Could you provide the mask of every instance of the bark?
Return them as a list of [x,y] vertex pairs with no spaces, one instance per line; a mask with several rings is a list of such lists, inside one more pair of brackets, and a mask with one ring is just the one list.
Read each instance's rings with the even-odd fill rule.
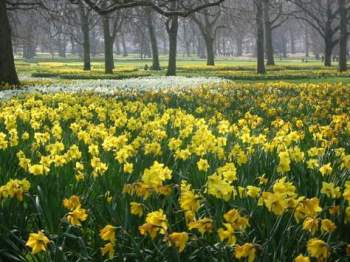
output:
[[167,76],[175,76],[176,74],[176,64],[177,48],[177,44],[178,24],[178,16],[174,16],[170,17],[169,24],[167,29],[169,37],[169,58],[168,63]]
[[330,67],[332,64],[332,53],[333,49],[331,40],[328,38],[325,39],[325,43],[324,60],[324,64],[326,67]]
[[201,37],[198,34],[197,39],[197,54],[199,58],[204,59],[206,58],[205,51],[203,46],[203,42]]
[[309,57],[310,50],[309,35],[308,29],[306,27],[305,32],[305,41],[304,39],[305,43],[305,56],[308,57]]
[[159,55],[158,46],[157,40],[154,27],[153,22],[152,10],[150,8],[146,8],[146,12],[147,24],[150,40],[152,52],[152,64],[151,69],[154,70],[161,70],[159,59]]
[[58,53],[59,57],[65,58],[66,56],[66,40],[64,35],[62,34],[61,33],[58,37]]
[[330,6],[330,2],[327,2],[327,20],[325,26],[325,35],[324,39],[325,43],[324,58],[324,65],[328,67],[332,65],[332,53],[335,43],[334,45],[333,37],[335,32],[332,28],[332,11]]
[[239,57],[243,55],[243,42],[241,36],[237,36],[235,40],[236,44],[236,56]]
[[269,0],[263,0],[264,10],[264,19],[265,39],[265,48],[267,61],[267,65],[275,65],[274,56],[274,52],[272,38],[272,27],[269,15]]
[[77,53],[77,46],[75,41],[73,37],[70,37],[71,50],[71,54],[73,55]]
[[85,13],[84,8],[82,5],[80,7],[81,29],[83,37],[83,54],[84,68],[82,68],[86,71],[90,71],[91,70],[91,66],[90,47],[90,33],[88,17]]
[[282,47],[281,45],[282,50],[282,54],[283,58],[287,58],[287,40],[285,35],[283,33],[282,38]]
[[291,52],[293,54],[297,53],[296,52],[295,39],[295,35],[293,29],[291,29],[290,32],[290,36]]
[[266,72],[264,61],[264,34],[263,13],[263,5],[262,0],[255,0],[256,8],[256,41],[257,61],[257,73],[260,74],[265,74]]
[[98,51],[97,49],[99,44],[98,41],[98,37],[97,30],[92,30],[91,32],[90,45],[91,51],[91,55],[94,57],[96,57]]
[[205,15],[202,22],[198,17],[193,16],[194,21],[197,25],[201,33],[204,40],[206,47],[207,66],[211,66],[215,65],[215,48],[214,50],[215,34],[213,28],[213,24],[209,22],[208,17],[206,16]]
[[214,43],[214,39],[210,36],[207,35],[203,38],[205,39],[207,55],[207,65],[210,66],[214,66],[215,64],[215,58]]
[[338,0],[338,4],[340,15],[340,31],[339,52],[339,72],[343,72],[347,71],[347,48],[348,36],[347,23],[348,21],[347,16],[346,1],[344,0]]
[[110,33],[110,23],[109,18],[108,16],[104,16],[103,19],[103,23],[104,43],[104,47],[105,67],[105,73],[108,74],[112,74],[113,72],[114,67],[113,48],[113,40]]
[[14,60],[12,43],[11,36],[11,31],[7,13],[5,1],[0,1],[0,83],[5,83],[15,85],[19,84],[19,80],[16,71]]
[[143,45],[144,47],[145,57],[150,58],[152,57],[152,53],[150,44],[150,40],[147,35],[145,35],[144,40],[144,45]]
[[187,32],[188,30],[186,26],[186,23],[183,23],[183,30],[184,46],[187,58],[188,57],[192,56],[191,55],[190,45],[190,41],[189,41]]
[[25,44],[24,42],[23,51],[23,58],[26,59],[31,59],[35,57],[36,53],[36,49],[32,42],[28,43],[27,41]]
[[26,29],[23,46],[23,58],[26,59],[33,59],[36,54],[36,46],[35,42],[33,38],[33,29],[32,24],[28,24],[28,25],[26,28]]
[[123,56],[126,57],[128,56],[128,53],[125,40],[125,36],[124,32],[122,32],[121,37],[122,46],[123,50]]
[[121,54],[120,42],[119,41],[118,36],[116,40],[114,43],[116,51],[116,54],[119,55]]
[[222,39],[222,52],[225,57],[227,53],[226,43],[226,40],[224,36]]

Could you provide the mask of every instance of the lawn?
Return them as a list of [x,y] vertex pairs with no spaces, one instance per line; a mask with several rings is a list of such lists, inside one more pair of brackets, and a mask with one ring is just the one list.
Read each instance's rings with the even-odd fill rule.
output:
[[[204,60],[188,60],[179,58],[178,63],[177,75],[188,77],[217,77],[240,82],[255,82],[278,81],[309,82],[322,83],[322,82],[335,83],[339,82],[350,83],[350,73],[338,73],[336,66],[328,68],[322,66],[321,61],[312,60],[306,63],[299,60],[288,59],[279,61],[277,66],[267,66],[267,75],[257,75],[255,72],[255,61],[247,59],[245,60],[236,60],[218,59],[215,66],[206,66]],[[151,60],[141,60],[136,58],[118,58],[115,62],[116,67],[113,74],[104,74],[104,63],[99,59],[94,60],[92,64],[92,71],[83,71],[81,61],[74,59],[59,59],[52,61],[45,59],[39,59],[28,62],[21,60],[17,60],[17,68],[21,75],[30,76],[37,78],[80,79],[123,79],[156,76],[163,76],[166,72],[166,61],[165,56],[161,58],[162,71],[150,71]]]

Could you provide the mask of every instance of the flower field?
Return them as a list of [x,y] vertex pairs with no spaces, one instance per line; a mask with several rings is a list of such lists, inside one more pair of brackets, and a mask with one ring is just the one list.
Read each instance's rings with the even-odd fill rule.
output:
[[281,82],[260,84],[236,84],[223,82],[190,88],[166,88],[155,91],[126,89],[107,95],[91,93],[75,94],[70,93],[30,94],[0,101],[0,261],[245,261],[350,261],[350,88],[341,84],[294,84]]

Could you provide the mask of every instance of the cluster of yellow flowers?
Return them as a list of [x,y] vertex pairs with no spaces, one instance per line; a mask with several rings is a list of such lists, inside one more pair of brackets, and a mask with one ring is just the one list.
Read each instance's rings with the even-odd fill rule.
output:
[[81,226],[81,222],[85,221],[88,217],[88,215],[86,211],[86,209],[82,208],[81,205],[79,197],[75,195],[73,195],[68,199],[64,199],[63,204],[63,205],[65,208],[70,210],[70,211],[67,215],[67,220],[70,224],[78,226]]
[[79,239],[92,249],[101,249],[91,256],[107,256],[112,259],[119,256],[127,256],[129,247],[151,250],[157,249],[153,256],[172,248],[177,250],[179,256],[200,253],[201,259],[211,252],[222,252],[219,256],[253,261],[259,258],[293,256],[296,262],[309,261],[313,258],[323,261],[349,254],[349,238],[340,232],[347,229],[350,223],[350,151],[348,140],[350,133],[350,89],[340,85],[324,85],[276,83],[240,86],[229,84],[192,89],[160,92],[122,93],[116,98],[85,94],[76,95],[68,94],[33,95],[0,102],[0,167],[2,171],[0,193],[0,209],[11,208],[6,204],[12,197],[27,204],[15,207],[29,217],[36,213],[36,205],[48,203],[41,211],[56,223],[33,222],[22,230],[30,233],[27,243],[33,254],[48,250],[49,245],[57,245],[57,234],[67,224],[71,234],[79,234]]
[[23,197],[25,193],[29,191],[30,187],[30,182],[26,179],[20,179],[22,180],[16,179],[11,179],[5,184],[6,185],[0,186],[0,200],[3,198],[15,198],[19,201],[23,201]]

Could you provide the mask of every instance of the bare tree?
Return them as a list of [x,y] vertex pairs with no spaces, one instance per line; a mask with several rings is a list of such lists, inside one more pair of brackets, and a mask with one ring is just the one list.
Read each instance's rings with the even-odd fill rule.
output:
[[265,63],[268,65],[275,65],[273,41],[272,36],[273,30],[281,26],[288,18],[285,14],[283,8],[285,2],[278,0],[263,0],[264,16],[264,21],[265,43],[265,49],[267,62]]
[[133,0],[129,1],[119,0],[115,0],[109,4],[108,1],[92,0],[70,0],[73,1],[78,1],[83,2],[88,5],[97,12],[102,15],[105,15],[121,9],[130,8],[139,6],[150,7],[161,15],[167,17],[166,26],[169,39],[169,55],[167,75],[176,75],[177,38],[179,25],[178,17],[186,17],[210,7],[217,6],[224,2],[226,0],[141,0]]
[[42,6],[42,2],[38,0],[26,1],[17,1],[8,0],[4,1],[0,1],[0,83],[6,83],[15,85],[19,84],[19,80],[16,71],[14,60],[12,41],[11,34],[11,30],[8,17],[8,10],[24,9],[29,9],[38,7]]
[[331,66],[332,62],[332,54],[334,47],[338,44],[339,40],[337,36],[339,29],[339,23],[336,22],[339,11],[337,1],[331,0],[319,0],[315,1],[305,0],[287,0],[295,4],[298,9],[291,14],[298,19],[302,20],[306,22],[318,32],[323,39],[324,43],[324,66]]
[[152,54],[152,64],[151,69],[154,70],[160,70],[159,54],[158,47],[157,39],[155,30],[154,21],[154,16],[152,8],[146,7],[145,10],[146,17],[148,30],[151,44]]
[[225,27],[217,22],[222,15],[221,8],[212,8],[210,9],[206,9],[191,15],[192,20],[196,23],[202,35],[206,45],[207,55],[207,65],[215,65],[215,59],[214,42],[216,37],[217,31],[220,27]]

